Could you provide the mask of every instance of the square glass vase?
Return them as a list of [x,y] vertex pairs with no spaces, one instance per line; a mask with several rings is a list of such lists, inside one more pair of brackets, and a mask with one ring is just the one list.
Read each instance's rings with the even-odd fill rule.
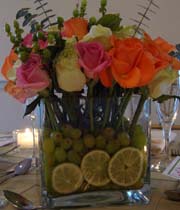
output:
[[64,95],[59,94],[54,98],[46,98],[42,104],[39,115],[41,127],[40,147],[41,181],[42,205],[51,208],[58,207],[71,208],[104,206],[128,204],[148,204],[150,199],[150,110],[150,101],[146,100],[140,107],[141,96],[137,95],[132,95],[130,100],[123,107],[124,97],[113,95],[107,97],[103,95],[99,95],[92,97],[85,94],[77,95],[68,94]]

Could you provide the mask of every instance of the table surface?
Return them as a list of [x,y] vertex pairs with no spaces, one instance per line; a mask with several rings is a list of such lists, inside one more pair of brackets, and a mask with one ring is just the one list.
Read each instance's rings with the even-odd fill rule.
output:
[[[152,188],[152,193],[151,200],[150,204],[141,206],[125,206],[111,207],[107,207],[107,209],[116,210],[114,209],[121,210],[145,210],[143,209],[150,210],[176,210],[180,209],[180,202],[171,201],[167,199],[164,193],[164,190],[169,189],[174,189],[177,185],[177,181],[171,178],[169,178],[165,176],[163,176],[159,173],[152,173],[152,184],[151,182]],[[2,195],[2,190],[9,190],[14,191],[21,194],[29,199],[33,201],[33,203],[38,205],[40,202],[40,186],[39,171],[37,170],[31,170],[28,174],[19,176],[17,176],[8,180],[0,185],[0,195]],[[22,159],[27,152],[25,150],[24,155],[22,151],[20,152],[18,157],[17,152],[14,157],[13,155],[4,157],[4,160],[7,160],[12,162],[16,162]],[[0,170],[4,170],[11,165],[12,165],[12,163],[8,165],[7,163],[2,161],[2,158],[0,158]],[[13,210],[16,208],[12,207],[10,204],[3,208],[1,209],[3,210]],[[105,209],[103,208],[93,208],[93,210],[99,209],[97,210]]]

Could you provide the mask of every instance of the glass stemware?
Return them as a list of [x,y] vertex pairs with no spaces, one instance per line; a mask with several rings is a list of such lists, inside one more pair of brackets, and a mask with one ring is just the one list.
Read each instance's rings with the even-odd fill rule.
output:
[[[177,117],[180,100],[178,99],[171,98],[161,103],[156,102],[156,108],[160,124],[161,124],[163,133],[163,137],[165,142],[165,146],[163,151],[159,158],[160,158],[160,160],[156,169],[160,171],[164,170],[170,161],[170,155],[168,150],[168,146],[171,141],[171,132],[172,126],[174,123]],[[179,96],[180,94],[180,82],[179,78],[178,78],[175,83],[172,84],[167,90],[166,95],[174,95]]]

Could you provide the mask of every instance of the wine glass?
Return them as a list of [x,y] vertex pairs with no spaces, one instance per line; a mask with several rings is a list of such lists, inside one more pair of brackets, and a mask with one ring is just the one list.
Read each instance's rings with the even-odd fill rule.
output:
[[[177,117],[180,100],[176,98],[171,98],[161,103],[155,102],[156,106],[156,108],[160,124],[161,124],[163,132],[163,136],[165,144],[165,146],[163,151],[159,158],[160,158],[160,161],[158,162],[158,166],[156,166],[156,169],[159,171],[163,171],[169,163],[171,159],[170,156],[168,149],[168,146],[171,141],[171,132],[172,126],[174,123]],[[178,78],[173,84],[169,86],[167,90],[166,95],[169,95],[174,96],[172,95],[180,96],[180,78]]]

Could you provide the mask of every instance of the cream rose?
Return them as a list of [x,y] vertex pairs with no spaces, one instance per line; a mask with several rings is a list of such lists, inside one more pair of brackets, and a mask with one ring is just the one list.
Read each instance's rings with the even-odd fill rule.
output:
[[169,67],[167,68],[162,70],[158,72],[154,79],[151,82],[148,86],[149,88],[150,96],[153,98],[157,98],[162,95],[167,93],[167,90],[172,83],[177,79],[178,75],[178,71],[175,71]]
[[101,25],[95,25],[93,26],[92,26],[88,34],[83,37],[82,41],[85,42],[89,42],[94,41],[92,42],[96,41],[99,42],[103,45],[106,50],[108,50],[111,46],[111,44],[109,38],[112,34],[112,31],[108,28]]
[[76,43],[74,39],[68,39],[66,43],[66,45],[64,49],[60,54],[56,61],[55,68],[56,68],[56,72],[58,84],[60,88],[68,92],[79,91],[81,91],[83,88],[86,82],[86,78],[83,72],[82,72],[78,63],[78,57],[74,47],[75,43]]

